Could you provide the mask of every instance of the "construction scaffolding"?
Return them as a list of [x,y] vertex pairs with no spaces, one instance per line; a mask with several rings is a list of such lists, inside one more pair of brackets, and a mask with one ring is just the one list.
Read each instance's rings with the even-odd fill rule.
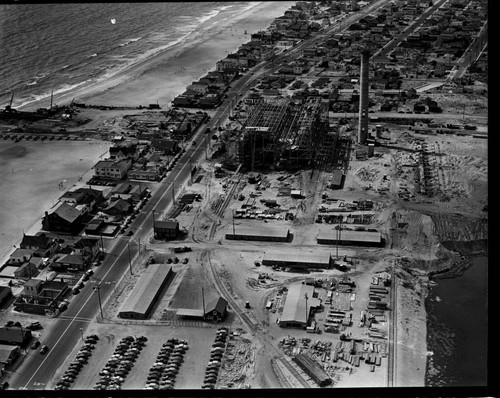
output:
[[297,106],[286,99],[280,99],[259,103],[252,110],[242,130],[239,142],[237,159],[245,168],[253,171],[255,167],[272,166],[283,169],[297,169],[305,167],[328,169],[334,168],[336,160],[335,149],[338,134],[328,131],[328,101],[319,96],[309,96],[304,103]]

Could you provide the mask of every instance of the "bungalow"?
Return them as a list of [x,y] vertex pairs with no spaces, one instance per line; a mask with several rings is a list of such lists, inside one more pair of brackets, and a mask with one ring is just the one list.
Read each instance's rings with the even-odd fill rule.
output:
[[81,255],[73,254],[68,254],[62,256],[52,263],[51,269],[60,272],[67,272],[86,271],[88,263]]
[[33,250],[27,249],[16,249],[10,256],[10,258],[9,262],[13,264],[22,264],[28,262],[31,258],[34,252]]
[[57,247],[57,244],[43,232],[39,232],[35,235],[29,235],[23,234],[23,238],[20,244],[20,249],[27,249],[32,250],[41,257],[47,257],[55,251]]
[[103,211],[106,214],[113,216],[122,216],[131,212],[132,208],[132,206],[128,201],[121,199],[117,199],[109,204]]
[[42,223],[43,229],[50,231],[57,231],[75,233],[81,229],[84,216],[83,212],[65,202],[61,202],[57,208],[50,214],[46,211]]
[[30,279],[37,276],[40,272],[35,264],[33,264],[30,259],[30,262],[25,263],[19,267],[14,271],[14,276],[15,278],[24,279]]
[[135,160],[139,157],[139,152],[137,142],[133,141],[127,141],[115,145],[109,148],[110,159],[114,160],[118,160],[129,159]]

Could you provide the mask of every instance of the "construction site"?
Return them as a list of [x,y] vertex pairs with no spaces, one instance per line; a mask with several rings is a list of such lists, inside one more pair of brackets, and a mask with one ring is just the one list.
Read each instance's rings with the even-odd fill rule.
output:
[[[160,350],[166,359],[154,363],[135,353],[138,363],[120,388],[172,389],[174,381],[158,382],[165,372],[168,344],[180,351],[174,387],[181,389],[423,387],[427,357],[425,299],[435,278],[457,276],[470,266],[472,256],[485,254],[488,228],[486,96],[475,94],[456,95],[431,89],[416,93],[414,79],[404,77],[398,90],[413,94],[404,107],[420,104],[417,98],[439,99],[442,113],[380,112],[381,101],[371,88],[375,52],[359,42],[355,53],[356,113],[335,112],[328,88],[321,92],[306,91],[300,101],[289,95],[254,97],[262,72],[241,83],[233,83],[233,94],[226,109],[192,113],[176,107],[168,112],[111,112],[96,119],[95,110],[80,108],[81,118],[93,118],[92,126],[102,136],[123,135],[126,140],[154,141],[162,150],[166,140],[180,143],[177,158],[182,160],[168,169],[162,181],[148,183],[154,199],[164,201],[143,212],[140,226],[130,227],[135,254],[128,247],[128,268],[121,278],[106,282],[110,291],[89,331],[103,337],[98,344],[110,356],[119,338],[127,340],[127,335],[148,336],[144,349],[151,358]],[[107,365],[105,356],[90,359],[92,364],[75,386],[84,390],[97,385],[97,370]],[[324,79],[319,68],[306,76],[309,83]],[[475,103],[466,116],[462,104]],[[144,220],[152,216],[152,230]]]

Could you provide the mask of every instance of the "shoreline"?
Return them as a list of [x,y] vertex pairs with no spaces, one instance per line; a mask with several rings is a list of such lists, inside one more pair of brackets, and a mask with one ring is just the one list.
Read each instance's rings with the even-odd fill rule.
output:
[[[162,98],[168,101],[167,108],[176,95],[180,94],[193,80],[197,79],[215,67],[216,62],[224,58],[228,54],[227,47],[234,51],[242,44],[250,40],[250,35],[262,29],[266,29],[275,18],[282,15],[296,1],[278,2],[267,2],[263,1],[233,17],[232,12],[222,11],[214,19],[208,27],[203,28],[201,32],[195,33],[195,38],[184,38],[178,43],[147,58],[125,68],[106,80],[99,81],[59,94],[54,94],[54,103],[60,106],[68,104],[74,99],[78,101],[108,101],[118,106],[124,98],[153,98],[153,103],[159,97],[151,95],[145,95],[147,91],[157,94],[163,91],[168,91],[168,95]],[[18,108],[22,110],[35,110],[40,107],[46,105],[47,98],[43,98]],[[185,55],[191,51],[203,53],[203,45],[210,42],[213,51],[189,57]],[[235,36],[235,34],[224,36],[225,31],[234,27],[242,31],[247,30],[247,35]],[[138,101],[125,104],[136,106],[149,104]],[[196,67],[189,68],[185,67],[186,62]],[[162,87],[166,79],[170,85]],[[145,79],[148,84],[144,87]],[[206,66],[199,68],[200,64]],[[216,24],[221,21],[221,26]],[[105,102],[98,105],[106,105]]]
[[[221,43],[230,44],[237,44],[239,36],[233,38],[226,36],[215,43],[211,43],[216,37],[224,35],[226,31],[231,31],[237,21],[222,27],[216,27],[209,37],[195,38],[192,42],[188,43],[181,42],[168,49],[125,69],[107,80],[96,83],[89,87],[78,88],[69,92],[54,96],[54,102],[68,102],[73,97],[103,105],[110,103],[117,105],[124,99],[133,98],[138,101],[137,105],[144,105],[155,102],[152,98],[168,98],[175,92],[174,96],[180,94],[177,89],[185,89],[193,80],[203,76],[200,72],[205,64],[211,63],[211,58],[217,56],[217,60],[222,59],[218,54],[224,55],[224,48]],[[425,385],[425,374],[427,359],[426,323],[427,315],[424,304],[416,305],[412,294],[398,285],[398,312],[403,316],[398,318],[397,331],[403,339],[398,352],[396,366],[399,371],[396,374],[397,387],[419,387]],[[246,11],[241,19],[250,18],[270,6],[265,1]],[[168,89],[158,84],[164,80],[164,76],[171,76],[172,72],[176,77],[176,81],[168,81]],[[38,103],[45,103],[47,99],[41,99],[22,108],[31,107]],[[411,315],[408,322],[400,321],[407,314]],[[165,91],[169,94],[158,97],[158,93]],[[190,68],[178,69],[186,64],[190,64]],[[402,336],[400,330],[406,330],[407,335]],[[39,222],[39,218],[30,229],[31,231]],[[139,102],[150,99],[148,103]],[[212,53],[207,47],[212,46]],[[86,173],[92,172],[91,167]],[[81,97],[75,97],[79,92]],[[210,55],[209,61],[205,56]],[[248,33],[248,40],[252,32]]]

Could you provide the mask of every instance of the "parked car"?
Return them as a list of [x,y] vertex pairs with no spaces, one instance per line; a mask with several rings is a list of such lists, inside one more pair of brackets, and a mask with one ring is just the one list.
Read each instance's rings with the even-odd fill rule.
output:
[[33,350],[38,348],[40,346],[40,342],[38,340],[36,341],[31,345],[31,349]]
[[49,350],[48,346],[44,345],[43,344],[40,350],[40,354],[45,354]]

